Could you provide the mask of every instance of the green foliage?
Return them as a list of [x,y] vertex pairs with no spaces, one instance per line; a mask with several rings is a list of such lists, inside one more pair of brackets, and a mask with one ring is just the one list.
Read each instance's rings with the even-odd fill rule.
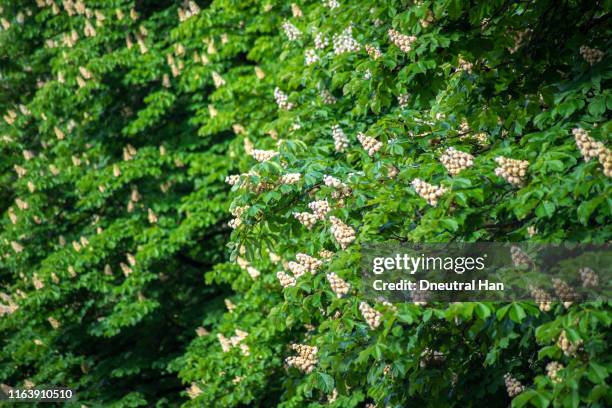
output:
[[[608,382],[610,369],[610,303],[554,304],[545,312],[532,302],[372,305],[382,316],[377,328],[363,318],[359,285],[359,253],[362,242],[522,241],[603,243],[612,240],[610,168],[610,56],[592,51],[610,49],[609,2],[412,1],[298,2],[213,1],[196,9],[170,2],[100,1],[28,4],[6,0],[2,2],[0,109],[6,119],[0,125],[0,279],[6,295],[0,302],[11,309],[0,317],[0,381],[9,384],[54,384],[75,387],[83,404],[122,406],[166,405],[205,406],[357,407],[370,403],[379,406],[607,406],[612,404]],[[318,272],[298,276],[295,285],[281,286],[276,272],[291,273],[299,253],[322,259]],[[313,370],[301,370],[292,363],[293,343],[317,346]],[[450,147],[473,156],[473,164],[453,175],[441,161]],[[574,128],[601,144],[598,156],[586,161],[577,145]],[[330,208],[308,230],[293,213],[312,213],[315,200],[326,201]],[[526,172],[513,182],[498,157],[527,161]],[[332,271],[351,286],[346,296],[338,298],[325,275]],[[503,378],[507,373],[526,388],[510,399]],[[424,197],[415,179],[440,187],[438,198]],[[550,361],[564,365],[557,378],[546,372]],[[562,351],[560,337],[580,347]],[[325,260],[322,250],[335,252]]]

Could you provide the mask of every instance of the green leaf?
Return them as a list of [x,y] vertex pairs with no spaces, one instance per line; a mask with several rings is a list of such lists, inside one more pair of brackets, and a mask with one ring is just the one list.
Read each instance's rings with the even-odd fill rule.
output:
[[518,323],[520,323],[526,316],[526,314],[524,310],[519,304],[515,303],[513,303],[509,311],[509,315],[512,320]]
[[604,196],[599,196],[584,202],[580,204],[577,211],[578,213],[578,218],[580,222],[584,225],[588,225],[590,217],[595,210],[604,202],[605,198]]
[[321,372],[317,372],[316,374],[317,378],[317,387],[325,393],[328,394],[332,392],[334,388],[334,384],[335,384],[333,377],[325,373]]

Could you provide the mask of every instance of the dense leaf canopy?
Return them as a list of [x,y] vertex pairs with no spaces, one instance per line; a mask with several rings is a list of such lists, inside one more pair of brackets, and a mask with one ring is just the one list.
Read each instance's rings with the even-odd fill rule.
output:
[[0,255],[0,382],[13,386],[60,385],[76,388],[80,404],[88,406],[334,406],[338,407],[469,406],[611,406],[609,380],[612,313],[609,303],[407,303],[392,305],[367,301],[360,290],[359,262],[361,245],[373,242],[450,242],[509,241],[606,243],[612,241],[611,56],[610,1],[335,1],[285,2],[234,0],[172,2],[109,0],[1,0],[0,26]]

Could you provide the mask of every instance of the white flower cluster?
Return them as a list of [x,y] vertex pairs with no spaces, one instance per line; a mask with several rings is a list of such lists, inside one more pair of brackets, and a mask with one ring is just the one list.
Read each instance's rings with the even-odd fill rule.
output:
[[566,308],[572,305],[573,301],[577,300],[577,294],[572,287],[570,287],[568,283],[560,279],[553,279],[553,287],[556,294],[563,303]]
[[217,336],[223,352],[229,352],[232,346],[230,339],[226,338],[223,334],[219,333],[218,332]]
[[335,104],[337,100],[329,90],[325,89],[324,89],[320,92],[320,96],[322,101],[325,105],[328,105]]
[[309,49],[305,51],[305,65],[309,66],[319,61],[320,61],[320,57],[319,57],[314,49]]
[[499,156],[495,158],[495,162],[500,166],[495,169],[496,175],[505,179],[506,181],[515,186],[520,186],[524,183],[529,162],[524,160],[518,160]]
[[369,56],[374,60],[376,60],[382,57],[382,53],[379,48],[373,45],[367,44],[366,43],[365,49]]
[[123,149],[123,160],[125,161],[129,161],[133,159],[137,154],[137,150],[130,144],[127,144]]
[[338,392],[336,388],[334,388],[332,392],[332,394],[327,396],[327,400],[328,404],[332,404],[335,403],[338,397]]
[[303,13],[302,11],[296,3],[292,3],[291,6],[292,14],[294,18],[299,18],[303,17]]
[[597,63],[602,60],[605,53],[599,49],[593,48],[583,45],[578,49],[581,55],[589,65],[593,65]]
[[528,28],[529,29],[526,29],[521,31],[517,31],[514,36],[514,44],[513,46],[508,48],[509,52],[512,54],[519,50],[525,42],[529,40],[530,37],[533,30]]
[[392,375],[391,369],[392,369],[391,365],[389,364],[388,364],[383,367],[383,375],[386,376]]
[[579,274],[581,278],[582,284],[585,287],[597,287],[599,283],[599,278],[597,274],[589,267],[579,268]]
[[315,346],[310,346],[302,344],[292,344],[291,348],[299,354],[296,356],[290,356],[285,360],[287,365],[295,367],[300,370],[306,373],[311,373],[318,361],[317,354],[319,349]]
[[133,271],[128,265],[122,262],[119,265],[125,277],[127,278]]
[[218,88],[222,86],[226,83],[224,79],[222,78],[220,74],[214,71],[213,70],[212,75],[213,82],[216,88]]
[[302,34],[298,28],[288,21],[284,21],[282,25],[282,27],[289,41],[294,41],[300,38]]
[[284,272],[280,271],[276,273],[276,275],[282,287],[285,288],[291,286],[295,286],[296,284],[296,278]]
[[15,312],[19,307],[13,300],[11,297],[3,292],[0,292],[0,300],[1,300],[7,304],[0,303],[0,316],[11,314]]
[[563,330],[560,335],[557,342],[557,346],[561,349],[566,356],[574,356],[583,343],[581,339],[576,342],[571,342],[567,337],[565,330]]
[[374,60],[376,60],[382,56],[382,53],[379,48],[369,44],[368,43],[365,47],[367,54]]
[[253,279],[257,279],[260,275],[260,271],[255,268],[249,264],[249,262],[244,259],[240,257],[238,257],[236,261],[240,268],[247,271],[247,272],[251,277]]
[[17,118],[17,113],[14,111],[9,109],[3,117],[3,118],[6,122],[8,125],[12,125]]
[[290,173],[283,175],[280,180],[280,183],[283,184],[291,185],[296,184],[300,181],[301,177],[301,173]]
[[14,211],[13,207],[9,207],[8,212],[7,210],[8,214],[10,220],[13,225],[16,225],[18,221],[18,218]]
[[280,88],[276,87],[274,91],[274,97],[277,104],[280,109],[285,110],[291,110],[294,106],[294,104],[288,101],[288,97]]
[[351,52],[358,52],[360,49],[360,45],[352,36],[352,27],[348,26],[341,34],[335,34],[333,37],[333,42],[334,54],[339,55]]
[[306,274],[307,271],[305,266],[297,262],[291,261],[287,263],[287,267],[291,272],[296,279],[297,279]]
[[585,129],[579,128],[574,128],[572,132],[575,138],[576,143],[583,157],[587,162],[594,158],[598,157],[603,144],[590,137]]
[[357,138],[362,145],[364,149],[365,149],[369,156],[373,156],[377,152],[378,152],[383,145],[383,143],[371,137],[365,135],[365,134],[361,132],[357,134]]
[[325,220],[326,215],[331,209],[327,200],[318,200],[312,202],[308,204],[308,206],[313,212],[317,219],[321,220]]
[[197,330],[195,330],[198,337],[203,337],[209,335],[210,333],[207,329],[202,326],[199,327],[195,329]]
[[460,140],[473,140],[479,145],[484,147],[489,145],[489,141],[488,136],[487,134],[483,132],[478,132],[480,133],[470,134],[464,134],[460,136]]
[[308,271],[312,274],[316,273],[323,263],[322,261],[316,258],[306,254],[302,253],[296,253],[296,259],[299,263],[301,265]]
[[94,37],[98,34],[97,33],[95,29],[89,20],[85,19],[85,24],[83,32],[86,37]]
[[314,214],[306,212],[294,212],[293,214],[296,219],[303,225],[308,229],[311,229],[316,223],[318,219]]
[[350,287],[348,283],[342,279],[335,273],[332,272],[328,274],[327,273],[326,277],[330,284],[332,290],[338,298],[341,298],[348,294]]
[[18,165],[14,165],[14,169],[18,177],[19,178],[20,178],[24,177],[27,173],[27,169],[26,169],[23,167]]
[[230,185],[233,186],[240,182],[241,179],[241,175],[236,174],[234,175],[229,175],[225,178],[225,182]]
[[333,252],[326,249],[323,249],[319,251],[319,256],[324,259],[327,260],[332,258],[334,254]]
[[381,322],[382,314],[374,309],[369,304],[365,302],[361,302],[359,305],[359,309],[362,315],[372,330],[378,328]]
[[593,158],[597,158],[603,167],[604,174],[608,177],[612,177],[612,151],[606,148],[602,142],[597,141],[589,136],[587,131],[581,128],[576,128],[572,130],[578,147],[584,159],[588,162]]
[[408,93],[404,93],[397,96],[397,100],[400,107],[400,108],[405,109],[409,106],[408,104],[410,96],[410,94]]
[[531,259],[520,247],[516,246],[511,246],[510,251],[511,259],[515,267],[529,266],[533,263]]
[[513,377],[512,377],[509,373],[504,375],[504,380],[508,395],[512,398],[523,392],[526,388],[521,384],[522,383]]
[[390,40],[404,52],[406,53],[409,52],[412,48],[413,43],[418,39],[414,36],[409,36],[401,33],[393,29],[388,29],[388,33]]
[[551,380],[554,383],[560,383],[562,379],[561,378],[558,372],[565,368],[564,367],[563,365],[558,362],[554,361],[549,363],[548,363],[546,367],[547,375]]
[[187,4],[187,7],[179,7],[178,9],[178,13],[179,21],[182,22],[200,13],[200,9],[198,5],[193,1],[189,1]]
[[28,209],[29,207],[29,206],[28,202],[23,200],[20,198],[16,198],[15,201],[16,204],[19,209],[23,211]]
[[476,141],[478,145],[483,146],[488,146],[489,142],[487,134],[483,132],[472,134],[472,131],[467,122],[467,121],[463,120],[460,125],[459,134],[459,139],[463,141],[464,140],[472,140]]
[[241,226],[242,224],[242,220],[241,218],[244,213],[251,207],[247,205],[248,206],[239,206],[235,207],[230,210],[231,214],[236,218],[234,218],[227,223],[231,227],[229,228],[235,229]]
[[599,161],[603,167],[603,173],[608,177],[612,177],[612,150],[603,147],[600,153],[599,157]]
[[257,65],[254,69],[256,77],[260,80],[264,79],[265,77],[265,72],[258,66]]
[[60,322],[56,319],[52,317],[48,317],[48,319],[47,319],[49,323],[52,327],[54,329],[58,329],[60,326]]
[[225,298],[224,301],[226,307],[228,311],[228,312],[232,313],[236,308],[236,306],[229,298]]
[[137,188],[138,187],[133,187],[130,195],[130,199],[127,206],[127,211],[131,213],[134,209],[137,203],[141,200],[141,196]]
[[155,224],[158,222],[158,218],[154,211],[150,208],[148,208],[147,215],[148,220],[151,224]]
[[232,129],[236,135],[243,135],[247,133],[246,129],[240,124],[236,123],[232,125]]
[[32,282],[36,290],[39,290],[45,287],[44,283],[39,277],[35,272],[32,278]]
[[441,157],[440,160],[450,174],[454,176],[458,174],[462,170],[469,167],[473,166],[473,158],[474,158],[471,154],[460,151],[453,148],[454,147],[449,147],[444,153]]
[[248,336],[248,333],[239,329],[235,329],[235,335],[230,338],[229,340],[232,346],[237,346],[241,344]]
[[259,162],[264,162],[269,160],[278,155],[278,151],[266,150],[254,149],[251,153],[252,157]]
[[532,225],[528,227],[527,230],[529,237],[532,238],[536,235],[537,235],[538,231],[536,226]]
[[203,392],[199,386],[194,382],[190,386],[186,391],[190,399],[194,399],[196,398]]
[[331,231],[335,239],[339,244],[342,249],[346,249],[350,243],[354,241],[356,237],[355,234],[355,230],[346,224],[336,217],[333,216],[329,218],[332,225]]
[[314,39],[314,44],[316,49],[322,49],[326,48],[329,44],[329,39],[321,33],[317,33]]
[[420,20],[420,24],[423,28],[427,28],[434,20],[434,17],[432,12],[430,11],[432,10],[427,10],[427,12],[426,16],[422,19]]
[[323,180],[325,185],[331,187],[338,189],[344,189],[348,186],[339,179],[329,175],[324,175],[324,176]]
[[435,207],[438,203],[438,199],[448,191],[448,189],[444,187],[440,186],[435,186],[417,178],[412,181],[411,183],[418,195],[425,199],[429,204]]
[[335,9],[340,7],[340,5],[339,1],[335,0],[323,0],[323,6],[328,8],[331,9]]
[[121,176],[121,171],[120,167],[116,164],[114,164],[112,168],[112,170],[113,176],[117,178]]
[[473,67],[473,63],[470,62],[464,59],[463,57],[459,56],[458,61],[458,66],[457,70],[460,71],[464,71],[470,73],[472,73]]
[[323,181],[326,186],[331,187],[335,189],[332,194],[332,198],[336,199],[341,200],[345,197],[349,197],[351,195],[351,191],[349,187],[339,179],[329,175],[324,175]]
[[547,292],[543,290],[538,288],[532,287],[530,290],[531,295],[534,299],[534,300],[538,305],[539,310],[543,312],[547,312],[551,310],[552,306],[552,299]]
[[347,137],[342,129],[339,125],[332,125],[332,135],[334,142],[335,150],[338,152],[343,152],[347,149],[349,145],[349,141]]

